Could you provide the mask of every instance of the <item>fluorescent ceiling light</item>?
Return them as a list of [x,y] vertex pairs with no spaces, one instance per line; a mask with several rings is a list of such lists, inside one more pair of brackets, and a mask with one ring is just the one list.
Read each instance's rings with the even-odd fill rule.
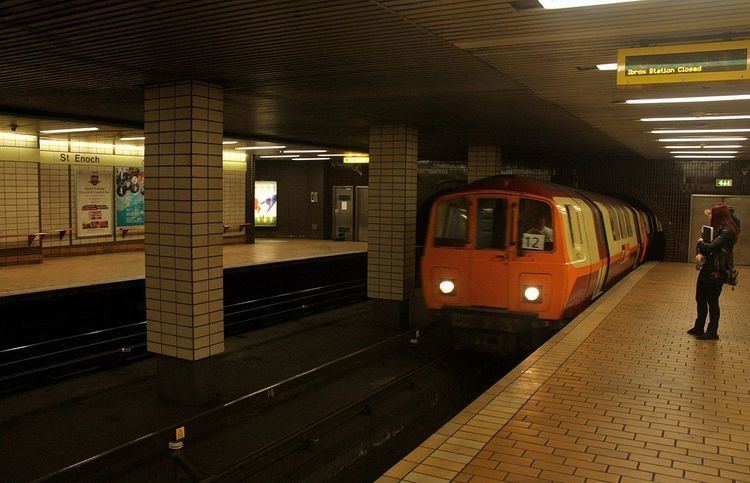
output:
[[618,63],[609,63],[605,64],[597,64],[596,66],[598,70],[603,71],[616,71],[618,67]]
[[719,155],[676,155],[675,158],[694,159],[731,159],[736,158],[736,156],[730,155],[723,156]]
[[298,158],[294,158],[294,160],[298,161],[302,161],[321,160],[328,160],[331,158],[329,157],[296,157]]
[[641,0],[539,0],[539,3],[546,9],[559,9],[580,7],[593,6],[639,1]]
[[141,137],[123,137],[119,138],[119,140],[124,141],[143,140],[145,140],[145,136]]
[[671,146],[663,146],[663,148],[668,149],[700,149],[703,147],[700,145],[673,145]]
[[65,133],[84,132],[97,131],[100,129],[96,127],[88,127],[84,128],[74,128],[62,129],[44,130],[38,131],[42,134],[52,134]]
[[740,95],[708,96],[687,97],[667,98],[641,99],[632,99],[624,101],[628,104],[648,104],[671,103],[686,103],[709,102],[731,101],[742,100],[750,100],[750,94],[744,94]]
[[713,151],[707,150],[705,151],[672,151],[669,153],[674,154],[699,154],[697,155],[706,154],[736,154],[739,152],[737,151]]
[[328,151],[326,150],[315,149],[311,149],[309,150],[286,150],[282,152],[285,153],[300,153],[304,154],[311,153],[325,153]]
[[222,144],[225,145],[231,145],[238,144],[238,141],[222,141]]
[[709,115],[707,116],[694,116],[672,117],[666,117],[642,118],[641,121],[646,122],[671,122],[694,121],[726,120],[739,120],[750,119],[750,115],[721,115],[719,116]]
[[263,155],[258,157],[262,158],[297,158],[300,156],[298,155]]
[[741,148],[744,146],[740,145],[723,145],[705,146],[705,145],[701,147],[704,149],[728,149]]
[[657,141],[662,142],[702,142],[741,141],[745,141],[749,138],[745,137],[714,137],[692,138],[686,138],[662,138]]
[[282,149],[286,147],[286,146],[281,145],[278,145],[274,146],[261,146],[241,147],[235,148],[233,149],[240,150],[265,150],[278,149]]
[[682,129],[684,130],[666,129],[652,130],[651,133],[658,134],[688,134],[711,133],[735,133],[750,132],[750,129],[746,128],[738,128],[736,129]]

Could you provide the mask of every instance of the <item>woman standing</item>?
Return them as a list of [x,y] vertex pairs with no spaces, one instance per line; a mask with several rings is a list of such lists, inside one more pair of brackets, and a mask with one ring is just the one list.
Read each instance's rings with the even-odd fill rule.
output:
[[[720,315],[719,298],[727,276],[727,270],[733,268],[733,248],[739,234],[739,230],[731,217],[726,205],[720,203],[711,207],[708,212],[709,222],[713,228],[714,238],[711,242],[705,242],[702,238],[698,240],[696,262],[701,265],[696,288],[697,316],[694,327],[687,331],[690,335],[696,335],[699,340],[719,340],[718,327]],[[709,315],[709,323],[704,333],[704,327],[707,315]]]

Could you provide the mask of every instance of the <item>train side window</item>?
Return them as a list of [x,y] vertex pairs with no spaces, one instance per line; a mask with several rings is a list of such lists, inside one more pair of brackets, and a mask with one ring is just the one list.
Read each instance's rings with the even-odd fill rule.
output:
[[625,222],[624,215],[619,207],[615,207],[614,210],[616,214],[618,223],[619,223],[620,231],[621,238],[626,238],[627,236],[627,231]]
[[451,247],[462,247],[466,245],[468,240],[468,225],[469,201],[465,198],[455,198],[442,201],[437,208],[434,246]]
[[610,224],[613,236],[614,241],[618,241],[621,237],[620,232],[619,221],[615,212],[612,206],[606,204],[606,208],[610,218]]
[[581,226],[582,222],[580,208],[570,205],[566,205],[566,210],[568,214],[568,218],[570,233],[572,251],[571,256],[572,259],[578,261],[585,259],[585,255],[583,251],[583,245],[584,243],[582,230]]
[[547,203],[530,199],[521,199],[520,203],[519,218],[519,226],[522,234],[521,243],[521,248],[525,250],[550,251],[554,250],[554,237],[551,208]]
[[622,215],[621,221],[624,226],[622,230],[624,236],[626,232],[628,237],[633,237],[630,219],[627,210],[621,207],[618,207],[618,214]]
[[504,249],[506,245],[507,202],[504,198],[495,198],[493,199],[479,199],[477,206],[477,229],[475,247],[479,249]]

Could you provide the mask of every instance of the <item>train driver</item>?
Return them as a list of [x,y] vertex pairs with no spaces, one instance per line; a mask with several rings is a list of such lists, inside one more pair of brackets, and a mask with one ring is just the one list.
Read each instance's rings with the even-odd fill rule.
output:
[[536,234],[540,234],[544,235],[545,239],[544,238],[545,244],[552,244],[553,240],[553,231],[550,227],[546,226],[546,219],[543,217],[538,217],[537,221],[533,227],[527,231],[529,233]]

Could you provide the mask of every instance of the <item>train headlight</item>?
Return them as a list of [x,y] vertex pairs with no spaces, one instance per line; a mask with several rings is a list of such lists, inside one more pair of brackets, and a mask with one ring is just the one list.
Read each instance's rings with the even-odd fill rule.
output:
[[525,286],[523,294],[525,300],[529,302],[540,302],[541,291],[539,287],[533,286]]
[[441,293],[446,295],[453,294],[455,289],[455,285],[453,281],[449,280],[443,280],[440,282],[438,287]]

